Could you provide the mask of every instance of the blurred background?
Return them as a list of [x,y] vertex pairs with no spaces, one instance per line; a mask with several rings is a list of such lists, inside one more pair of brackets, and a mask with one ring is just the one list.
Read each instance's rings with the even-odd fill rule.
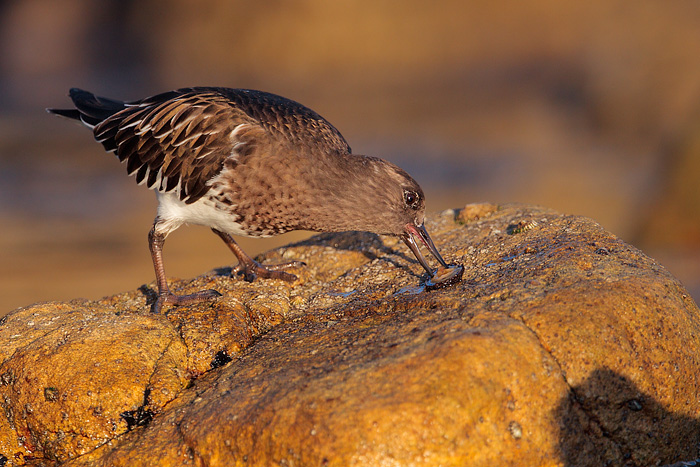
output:
[[[686,285],[697,302],[700,297],[700,4],[697,0],[484,1],[294,0],[245,1],[5,0],[0,7],[0,313],[38,301],[95,298],[135,288],[154,279],[146,238],[155,212],[155,196],[129,178],[114,156],[105,153],[85,127],[46,114],[44,108],[68,106],[67,89],[78,86],[108,97],[130,100],[185,86],[208,85],[262,89],[302,102],[330,120],[344,135],[355,152],[380,156],[405,168],[424,186],[429,212],[481,201],[532,203],[591,218],[661,262]],[[203,227],[188,227],[176,231],[165,244],[165,267],[169,277],[190,277],[235,261],[221,241]],[[298,233],[270,240],[243,240],[241,245],[253,254],[301,237]]]

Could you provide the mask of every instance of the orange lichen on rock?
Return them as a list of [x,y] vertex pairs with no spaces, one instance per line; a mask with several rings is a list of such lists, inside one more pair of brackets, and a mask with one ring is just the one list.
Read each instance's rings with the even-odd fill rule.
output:
[[[303,260],[308,266],[297,271],[298,282],[257,281],[250,284],[222,269],[188,281],[174,281],[173,288],[184,291],[215,287],[224,296],[213,303],[171,308],[164,316],[149,313],[153,286],[95,301],[38,304],[11,312],[0,325],[0,452],[9,466],[30,463],[78,466],[193,465],[326,465],[330,466],[423,465],[660,465],[697,457],[700,368],[700,311],[677,280],[654,261],[589,220],[529,206],[507,205],[489,209],[487,216],[458,216],[460,211],[447,211],[431,220],[428,227],[447,262],[464,264],[463,281],[432,292],[424,288],[428,277],[396,240],[362,233],[327,234],[268,253],[266,261]],[[508,229],[515,225],[532,225],[526,229]]]

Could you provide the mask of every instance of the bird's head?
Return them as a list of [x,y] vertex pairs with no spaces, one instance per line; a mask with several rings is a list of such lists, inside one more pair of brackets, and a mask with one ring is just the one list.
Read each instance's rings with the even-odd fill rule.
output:
[[391,163],[379,158],[351,155],[348,163],[356,166],[349,170],[342,170],[343,177],[339,179],[335,188],[335,202],[338,206],[336,218],[341,227],[336,230],[353,230],[368,231],[385,235],[393,235],[402,239],[414,254],[420,263],[429,274],[433,275],[436,270],[431,268],[420,250],[419,245],[423,244],[443,268],[448,267],[435,246],[424,226],[425,210],[425,200],[423,191],[417,182],[405,171]]

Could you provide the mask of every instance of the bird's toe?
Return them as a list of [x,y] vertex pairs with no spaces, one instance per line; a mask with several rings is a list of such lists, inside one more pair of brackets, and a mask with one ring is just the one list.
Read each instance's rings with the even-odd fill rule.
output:
[[276,279],[291,282],[297,280],[297,276],[284,271],[289,268],[305,266],[307,265],[300,261],[293,261],[271,265],[264,265],[254,260],[252,263],[244,265],[240,265],[233,270],[233,274],[242,275],[244,280],[248,282],[252,282],[258,277],[265,279]]

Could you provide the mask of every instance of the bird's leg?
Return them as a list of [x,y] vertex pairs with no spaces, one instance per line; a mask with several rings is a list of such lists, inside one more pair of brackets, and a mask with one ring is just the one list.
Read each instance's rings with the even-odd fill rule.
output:
[[156,231],[155,223],[148,236],[149,242],[149,246],[155,271],[158,290],[158,298],[154,303],[152,309],[153,313],[160,313],[163,307],[167,305],[181,305],[210,300],[222,295],[215,290],[209,289],[186,295],[177,295],[172,293],[168,286],[163,263],[162,254],[162,250],[165,240],[165,235]]
[[220,231],[212,227],[212,231],[218,235],[226,244],[238,259],[239,263],[237,268],[233,271],[243,275],[245,281],[252,282],[256,277],[278,279],[290,282],[296,280],[296,276],[282,270],[297,266],[304,266],[305,262],[295,261],[266,266],[259,263],[245,253],[229,234]]

